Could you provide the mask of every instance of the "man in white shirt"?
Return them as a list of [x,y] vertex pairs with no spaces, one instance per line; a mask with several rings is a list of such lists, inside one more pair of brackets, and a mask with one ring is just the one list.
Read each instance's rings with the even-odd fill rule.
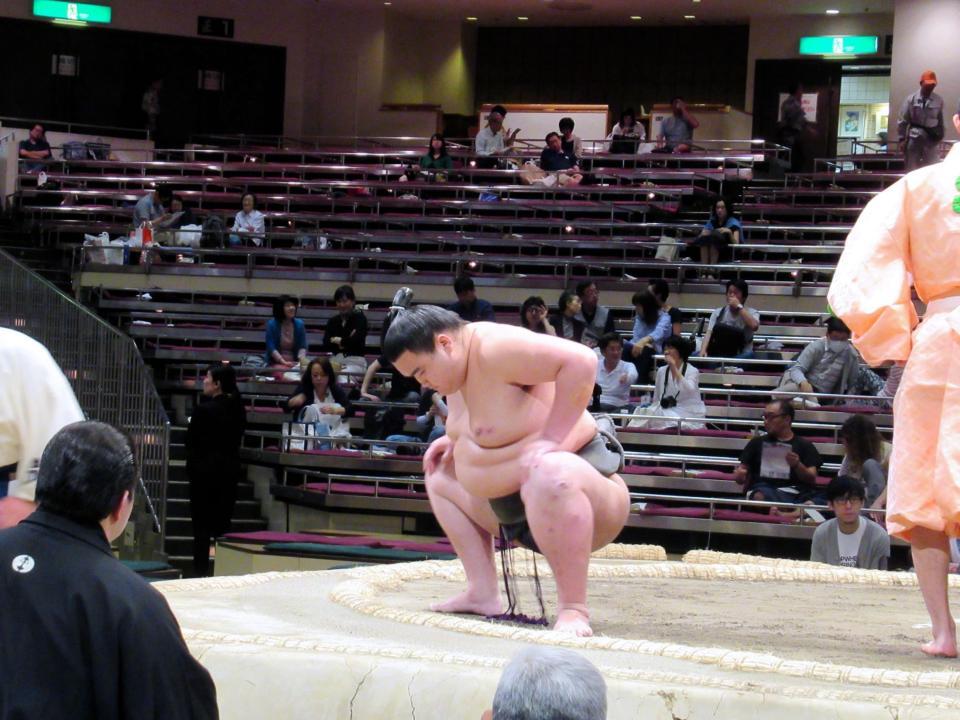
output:
[[0,529],[13,526],[34,510],[35,471],[43,451],[50,438],[65,425],[84,420],[84,416],[69,384],[56,362],[44,346],[26,335],[10,329],[0,328],[0,467],[15,466],[14,473],[8,485],[0,491],[0,508]]
[[833,478],[826,491],[827,502],[836,517],[820,525],[815,532],[811,547],[811,561],[856,568],[886,570],[890,551],[890,540],[886,531],[878,524],[861,515],[865,497],[865,487],[858,479],[843,475]]
[[622,361],[623,341],[617,333],[608,333],[601,336],[598,343],[598,348],[603,361],[598,363],[596,381],[601,390],[599,409],[603,412],[632,412],[629,403],[631,385],[637,382],[638,372],[635,364]]
[[[488,122],[487,126],[480,130],[475,138],[475,151],[478,156],[490,157],[506,154],[513,145],[521,129],[516,129],[511,132],[504,130],[503,124],[507,111],[502,105],[495,105],[487,117]],[[495,163],[489,160],[485,162],[482,158],[477,161],[477,167],[493,167]]]

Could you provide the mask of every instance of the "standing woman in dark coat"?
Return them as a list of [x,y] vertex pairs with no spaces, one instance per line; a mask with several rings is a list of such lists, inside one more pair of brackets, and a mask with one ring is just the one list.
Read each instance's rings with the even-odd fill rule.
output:
[[201,577],[209,574],[210,542],[229,530],[241,469],[239,457],[239,450],[246,424],[245,407],[237,387],[234,369],[227,364],[214,364],[209,367],[203,379],[203,397],[191,417],[186,440],[187,468],[194,539],[193,562],[195,576]]

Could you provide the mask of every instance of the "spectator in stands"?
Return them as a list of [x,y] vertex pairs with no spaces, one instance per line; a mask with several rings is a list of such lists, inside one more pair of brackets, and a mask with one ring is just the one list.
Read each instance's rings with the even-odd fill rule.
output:
[[[164,221],[154,221],[153,241],[162,245],[178,245],[185,244],[195,246],[199,245],[201,231],[179,233],[175,232],[184,226],[198,226],[197,220],[190,209],[185,206],[180,195],[173,195],[170,202],[170,209]],[[190,242],[185,238],[196,238],[195,242]]]
[[800,83],[795,82],[790,87],[787,96],[780,107],[780,120],[778,126],[778,139],[779,143],[791,149],[791,171],[800,173],[805,167],[805,160],[806,136],[808,123],[802,103],[803,88]]
[[0,327],[0,467],[14,473],[8,482],[0,482],[0,529],[14,526],[35,510],[36,471],[44,449],[52,436],[64,426],[85,419],[69,382],[56,361],[43,345],[27,335],[11,329]]
[[474,281],[468,275],[459,275],[454,282],[454,290],[457,297],[457,302],[452,304],[449,309],[454,312],[467,322],[484,321],[496,322],[495,314],[492,306],[489,302],[477,298]]
[[193,570],[196,577],[209,576],[210,541],[229,531],[241,470],[239,450],[246,425],[246,410],[237,386],[235,372],[229,364],[219,363],[210,366],[204,376],[201,402],[195,407],[188,427],[186,439],[186,468],[190,486],[190,505],[194,539],[193,548]]
[[27,173],[35,173],[43,171],[46,165],[44,161],[52,159],[52,154],[50,146],[46,139],[43,125],[38,123],[31,128],[27,139],[19,142],[19,158],[24,161],[31,161],[23,163],[23,171]]
[[[417,435],[410,435],[405,432],[389,435],[384,439],[388,442],[395,443],[431,443],[445,434],[445,422],[448,415],[448,408],[442,396],[433,389],[424,389],[420,397],[416,418]],[[401,454],[409,454],[413,450],[403,446],[381,446],[387,452]]]
[[846,567],[877,570],[886,570],[890,553],[890,537],[880,525],[861,515],[865,497],[865,488],[860,480],[841,474],[831,480],[825,492],[826,501],[836,516],[818,526],[812,539],[810,561]]
[[[857,380],[860,358],[850,341],[851,335],[849,328],[838,317],[830,317],[827,322],[826,336],[808,343],[793,365],[785,371],[777,391],[844,395],[851,393]],[[798,406],[819,407],[819,401],[812,397],[798,397],[793,400]]]
[[482,715],[481,720],[605,720],[607,713],[606,685],[602,676],[595,666],[579,654],[566,648],[543,646],[530,646],[520,650],[505,667],[495,693],[492,709]]
[[164,596],[113,557],[110,544],[122,535],[132,511],[139,474],[130,440],[111,426],[97,422],[80,422],[66,426],[53,436],[43,455],[37,480],[38,510],[14,528],[0,532],[0,592],[5,610],[0,615],[0,666],[5,686],[0,706],[4,718],[70,718],[74,720],[101,720],[105,718],[169,718],[173,720],[214,720],[218,717],[216,690],[208,672],[192,656]]
[[625,344],[625,349],[637,367],[640,384],[649,382],[654,355],[663,351],[663,343],[670,335],[671,322],[669,314],[662,310],[658,302],[648,290],[636,292],[631,299],[635,309],[634,325],[631,340]]
[[733,244],[738,244],[740,240],[741,222],[733,215],[724,198],[718,198],[713,205],[710,217],[704,226],[699,236],[692,240],[692,245],[699,247],[700,263],[707,265],[717,265],[720,259],[721,252]]
[[454,167],[452,159],[448,154],[445,139],[443,135],[439,133],[431,135],[429,147],[427,153],[420,158],[417,170],[450,170]]
[[335,290],[334,301],[339,313],[327,323],[323,341],[323,351],[335,354],[360,357],[364,356],[366,352],[366,340],[368,329],[368,324],[365,314],[355,307],[356,300],[353,288],[348,285],[342,285]]
[[520,309],[520,316],[521,326],[526,328],[534,332],[551,335],[555,335],[556,331],[548,319],[548,310],[545,302],[540,296],[531,296],[525,300]]
[[[286,410],[292,413],[296,421],[313,425],[315,435],[319,437],[338,438],[350,437],[349,426],[342,421],[353,415],[352,405],[346,393],[338,383],[336,371],[328,357],[320,357],[311,361],[301,377],[300,382],[295,392],[286,402]],[[316,449],[329,449],[332,445],[328,442],[321,442]]]
[[[706,408],[699,391],[699,370],[687,362],[693,351],[692,343],[679,336],[671,336],[663,343],[664,364],[656,371],[654,400],[650,406],[637,408],[634,413],[641,416],[630,421],[629,426],[653,429],[662,429],[676,427],[680,418],[706,418]],[[704,427],[704,423],[686,420],[681,423],[683,429],[699,429]]]
[[657,140],[659,150],[666,152],[681,153],[690,152],[693,132],[699,125],[699,121],[690,113],[684,100],[680,97],[676,97],[671,100],[672,115],[664,119],[661,124],[660,133]]
[[600,387],[600,393],[598,411],[603,412],[630,412],[630,387],[637,382],[638,374],[635,364],[622,361],[623,340],[616,332],[610,332],[600,336],[598,346],[602,359],[597,368],[596,384]]
[[560,136],[555,132],[551,132],[545,138],[546,146],[541,153],[540,166],[543,171],[557,173],[557,182],[562,186],[579,184],[583,178],[579,170],[577,157],[563,150]]
[[909,171],[940,161],[939,144],[944,138],[943,101],[942,97],[934,92],[937,82],[937,76],[933,71],[927,70],[920,76],[920,89],[905,98],[898,113],[898,140],[905,159],[905,169]]
[[726,304],[711,313],[700,353],[704,357],[749,358],[753,356],[753,337],[759,326],[759,311],[745,305],[749,292],[748,284],[741,279],[728,281],[726,288]]
[[576,318],[580,311],[580,299],[574,292],[564,291],[559,298],[556,314],[549,319],[556,336],[577,342],[581,342],[585,328],[584,324]]
[[670,292],[667,282],[661,278],[650,280],[648,287],[649,291],[658,302],[660,309],[668,313],[671,324],[671,335],[682,336],[682,329],[683,315],[680,309],[667,304],[667,300]]
[[577,158],[583,158],[582,139],[573,133],[575,125],[573,118],[565,117],[559,121],[559,129],[561,137],[561,146],[563,151]]
[[477,167],[494,167],[496,163],[495,157],[509,153],[520,131],[519,127],[511,132],[504,129],[503,124],[507,111],[502,105],[495,105],[487,116],[487,125],[479,131],[475,138],[475,151],[478,156]]
[[265,229],[265,217],[263,213],[256,209],[256,198],[254,194],[247,192],[241,196],[241,210],[236,214],[229,238],[229,245],[234,246],[242,245],[242,236],[249,236],[253,245],[262,246]]
[[170,217],[168,221],[160,226],[172,229],[179,229],[185,225],[197,225],[198,223],[190,207],[185,205],[181,196],[177,195],[173,195],[170,202]]
[[[370,364],[363,379],[360,391],[361,398],[373,402],[412,403],[419,402],[422,387],[416,379],[407,377],[400,373],[386,356],[382,355]],[[385,439],[391,435],[404,434],[405,424],[405,409],[401,407],[367,407],[364,412],[364,437],[370,439]],[[391,377],[388,391],[381,397],[370,392],[370,385],[379,372],[389,372]]]
[[735,471],[736,481],[744,487],[747,499],[781,503],[806,504],[822,504],[823,497],[816,487],[817,472],[821,462],[819,453],[813,443],[795,434],[792,429],[795,412],[790,402],[786,400],[774,400],[766,405],[763,415],[765,435],[755,437],[747,443],[740,455],[740,464]]
[[134,207],[133,216],[133,225],[138,228],[145,224],[152,226],[159,226],[170,220],[170,215],[165,208],[172,202],[172,192],[170,188],[164,185],[157,185],[154,189],[139,199]]
[[606,152],[614,154],[636,154],[646,138],[646,132],[642,123],[637,122],[635,111],[631,106],[621,112],[620,119],[613,127],[607,137]]
[[273,316],[266,325],[266,363],[285,368],[293,367],[305,357],[308,349],[306,331],[304,322],[296,316],[299,302],[291,296],[282,295],[273,303]]
[[871,419],[862,414],[850,415],[841,427],[838,436],[845,450],[839,473],[862,481],[866,489],[866,501],[869,509],[884,509],[886,504],[886,488],[892,444],[884,439]]
[[[319,357],[310,361],[302,375],[296,390],[286,401],[286,410],[294,414],[296,419],[302,419],[304,410],[312,406],[316,408],[318,415],[335,415],[339,417],[352,417],[352,407],[346,392],[338,384],[336,371],[328,357]],[[305,423],[312,420],[304,419]]]
[[579,282],[576,288],[576,293],[580,300],[580,310],[575,318],[584,324],[584,330],[580,341],[589,347],[596,347],[600,337],[615,330],[614,318],[608,307],[599,304],[599,291],[594,281],[588,280]]

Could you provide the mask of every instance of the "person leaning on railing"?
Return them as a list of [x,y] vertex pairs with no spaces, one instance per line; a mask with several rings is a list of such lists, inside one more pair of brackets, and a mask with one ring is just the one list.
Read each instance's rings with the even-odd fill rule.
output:
[[42,171],[46,165],[43,161],[50,160],[52,156],[51,148],[46,139],[43,125],[37,123],[31,128],[28,138],[19,143],[18,155],[21,160],[35,162],[24,162],[24,171],[28,173],[34,173]]

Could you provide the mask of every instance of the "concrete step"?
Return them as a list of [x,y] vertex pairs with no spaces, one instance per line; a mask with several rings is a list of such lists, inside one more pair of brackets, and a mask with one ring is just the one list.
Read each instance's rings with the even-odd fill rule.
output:
[[[168,502],[171,500],[189,500],[189,483],[185,478],[172,480],[168,478],[167,491]],[[237,488],[237,501],[255,500],[254,487],[252,483],[246,482],[240,482]]]
[[[235,505],[232,517],[235,520],[245,520],[260,519],[261,506],[259,501],[254,499],[248,499],[244,500],[238,500]],[[189,500],[184,498],[178,498],[172,499],[168,498],[167,505],[167,520],[178,519],[187,519],[191,518]]]

